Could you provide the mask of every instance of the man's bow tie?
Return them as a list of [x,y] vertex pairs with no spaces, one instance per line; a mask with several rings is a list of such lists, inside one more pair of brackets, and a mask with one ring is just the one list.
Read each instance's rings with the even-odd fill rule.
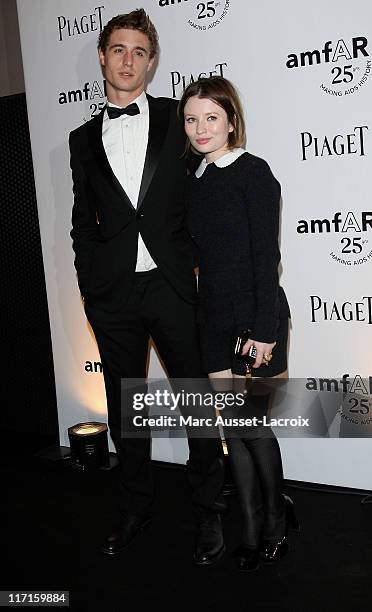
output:
[[132,116],[140,113],[139,107],[136,103],[132,103],[127,106],[128,107],[123,108],[119,108],[107,106],[107,112],[108,116],[110,119],[114,119],[119,117],[124,114]]

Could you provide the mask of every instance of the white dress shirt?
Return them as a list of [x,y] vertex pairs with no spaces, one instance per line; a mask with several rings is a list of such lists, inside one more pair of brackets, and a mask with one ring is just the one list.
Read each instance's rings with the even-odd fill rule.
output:
[[[102,127],[102,137],[104,149],[113,172],[128,196],[133,206],[137,208],[138,199],[142,178],[148,141],[149,123],[149,111],[147,98],[144,92],[132,102],[138,105],[140,113],[134,116],[124,115],[110,120],[105,110]],[[144,243],[139,233],[136,272],[143,272],[157,267]],[[117,105],[108,102],[108,106],[117,107]]]

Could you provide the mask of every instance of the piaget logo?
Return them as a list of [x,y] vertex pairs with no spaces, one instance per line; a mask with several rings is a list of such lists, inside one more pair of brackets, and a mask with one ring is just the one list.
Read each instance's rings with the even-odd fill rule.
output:
[[105,7],[102,5],[95,7],[89,13],[81,15],[60,15],[57,17],[58,39],[61,42],[67,38],[87,34],[91,32],[101,31],[103,27],[102,21],[103,13]]
[[210,30],[220,25],[227,15],[231,4],[231,0],[208,0],[203,2],[196,0],[159,0],[159,7],[173,7],[174,11],[178,6],[178,10],[183,12],[184,15],[189,26],[194,29],[201,32]]
[[175,70],[170,73],[171,78],[172,96],[174,98],[181,96],[187,85],[201,78],[210,77],[216,75],[224,77],[224,71],[228,66],[227,62],[220,62],[216,63],[212,69],[207,69],[204,71],[193,74],[191,73],[185,75],[180,72]]
[[367,82],[371,74],[372,64],[369,58],[368,41],[365,36],[357,36],[350,39],[341,38],[333,41],[329,40],[325,42],[321,48],[290,53],[287,57],[286,67],[291,70],[304,69],[309,70],[317,70],[323,74],[323,78],[319,85],[320,91],[330,96],[340,97],[352,94],[360,90]]
[[341,322],[361,322],[372,325],[372,296],[364,296],[358,301],[351,300],[341,301],[326,299],[317,295],[310,295],[311,315],[311,322],[316,323],[326,321]]
[[365,125],[361,126],[355,126],[352,132],[345,134],[340,133],[329,135],[316,135],[308,131],[301,132],[301,141],[302,161],[306,161],[313,158],[334,156],[337,157],[349,155],[365,156],[366,152],[365,141],[365,137],[368,132],[368,126]]

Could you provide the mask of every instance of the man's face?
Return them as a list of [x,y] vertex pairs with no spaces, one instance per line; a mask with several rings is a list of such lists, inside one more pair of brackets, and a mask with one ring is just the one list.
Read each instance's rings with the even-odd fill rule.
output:
[[150,47],[148,38],[144,33],[137,30],[127,29],[118,29],[113,31],[110,37],[109,42],[104,52],[99,50],[100,63],[103,68],[108,87],[108,94],[120,95],[120,92],[132,94],[131,98],[133,99],[139,95],[143,91],[147,72],[152,68],[154,58],[150,59]]

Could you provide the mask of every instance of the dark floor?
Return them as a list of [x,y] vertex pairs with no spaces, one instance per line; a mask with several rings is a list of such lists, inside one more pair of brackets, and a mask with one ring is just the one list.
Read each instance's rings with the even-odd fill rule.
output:
[[71,469],[68,461],[50,461],[27,453],[16,458],[14,450],[2,457],[3,504],[7,516],[3,520],[1,589],[30,590],[69,590],[72,609],[133,612],[149,610],[204,612],[269,610],[290,612],[357,611],[372,611],[372,504],[361,504],[362,496],[351,492],[315,491],[310,488],[286,486],[286,491],[294,499],[302,527],[302,533],[290,538],[290,554],[274,566],[266,566],[251,574],[241,574],[236,571],[230,557],[231,550],[239,543],[239,516],[236,498],[230,498],[230,509],[225,521],[227,553],[216,566],[204,568],[194,567],[192,560],[194,528],[189,503],[189,492],[184,469],[155,464],[154,469],[157,486],[156,514],[150,527],[136,539],[122,555],[112,558],[100,555],[99,548],[115,516],[115,490],[116,470],[94,473],[84,473]]

